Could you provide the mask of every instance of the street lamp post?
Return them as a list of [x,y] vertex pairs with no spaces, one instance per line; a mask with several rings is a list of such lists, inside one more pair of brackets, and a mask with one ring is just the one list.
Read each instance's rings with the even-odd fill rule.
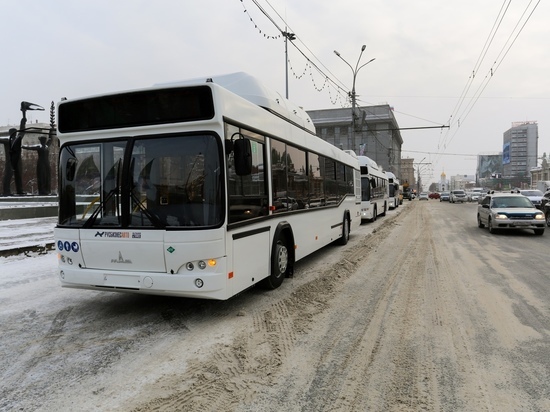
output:
[[356,93],[355,88],[356,78],[358,73],[360,69],[375,60],[375,58],[373,58],[367,62],[360,66],[359,65],[361,58],[363,53],[366,48],[366,44],[361,47],[361,51],[354,69],[345,59],[344,59],[338,51],[334,50],[334,53],[343,61],[349,66],[352,71],[353,77],[352,85],[352,89],[350,95],[352,102],[352,142],[348,137],[348,150],[355,150],[355,139],[356,117],[355,109],[356,107]]
[[425,156],[420,162],[416,163],[417,167],[417,173],[418,177],[417,182],[417,191],[420,193],[422,191],[422,187],[421,174],[420,175],[421,169],[421,165],[422,167],[433,164],[430,162],[423,163],[423,162],[426,158]]

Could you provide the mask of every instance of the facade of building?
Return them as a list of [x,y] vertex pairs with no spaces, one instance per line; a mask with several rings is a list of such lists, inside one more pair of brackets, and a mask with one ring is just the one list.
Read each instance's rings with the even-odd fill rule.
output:
[[538,125],[536,121],[528,121],[524,122],[516,122],[512,123],[512,127],[503,134],[503,152],[502,159],[503,171],[502,169],[503,178],[524,183],[530,181],[530,169],[537,167],[538,151]]
[[403,142],[397,122],[392,109],[389,105],[379,105],[375,106],[364,106],[356,108],[355,116],[352,116],[352,108],[347,108],[312,110],[307,112],[311,118],[316,128],[318,137],[344,150],[352,150],[358,155],[365,155],[372,159],[386,171],[393,172],[402,182],[403,176],[401,158],[401,149]]
[[531,175],[531,188],[536,189],[540,188],[538,182],[550,182],[550,164],[546,155],[544,152],[542,159],[542,165],[538,167],[531,169],[530,173]]
[[502,161],[503,155],[501,151],[500,153],[494,154],[478,155],[477,162],[476,176],[479,183],[486,179],[492,179],[501,177],[503,173],[503,166]]
[[449,183],[446,176],[445,172],[442,172],[437,187],[438,187],[438,191],[442,192],[443,191],[448,191],[449,189]]
[[408,184],[411,189],[416,189],[415,171],[414,166],[414,158],[405,158],[401,160],[401,176],[400,181],[402,185]]
[[474,175],[454,175],[456,176],[451,176],[449,184],[449,190],[456,190],[460,189],[463,190],[467,190],[471,188],[476,186],[475,177]]

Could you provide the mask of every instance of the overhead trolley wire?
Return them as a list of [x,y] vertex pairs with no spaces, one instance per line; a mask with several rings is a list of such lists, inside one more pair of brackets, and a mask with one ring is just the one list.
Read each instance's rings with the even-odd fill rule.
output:
[[[525,20],[523,20],[530,7],[532,1],[530,1],[519,18],[495,60],[475,92],[472,99],[457,118],[454,124],[458,125],[458,128],[454,128],[450,139],[447,138],[451,132],[450,130],[445,134],[445,138],[438,144],[438,150],[445,150],[459,131],[461,121],[464,122],[471,112],[487,86],[504,60],[510,50],[532,16],[541,1],[538,0]],[[494,31],[490,35],[491,41],[487,44],[491,45],[493,40],[510,5],[510,0],[504,9],[504,3],[501,8],[497,17],[498,25]],[[484,45],[484,49],[480,55],[467,85],[468,91],[478,70],[487,53],[488,49]],[[460,108],[466,98],[466,91],[461,97],[449,119],[449,123],[451,126],[452,117]],[[521,24],[521,28],[517,32],[517,28]],[[513,36],[513,41],[509,41]]]

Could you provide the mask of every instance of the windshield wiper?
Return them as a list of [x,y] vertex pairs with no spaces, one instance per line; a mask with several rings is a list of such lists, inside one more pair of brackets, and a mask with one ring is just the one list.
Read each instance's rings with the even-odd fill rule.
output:
[[152,222],[156,229],[157,228],[163,228],[165,227],[163,223],[159,218],[143,205],[143,204],[132,188],[131,193],[131,197],[137,205],[141,212]]
[[[121,159],[118,159],[113,165],[107,174],[107,178],[112,179],[116,182],[115,187],[108,192],[100,202],[97,208],[91,215],[84,224],[83,227],[88,228],[92,226],[97,218],[99,214],[104,208],[107,203],[114,195],[118,195],[121,182],[120,181],[121,174],[120,173],[121,163]],[[117,198],[115,207],[118,212],[119,202]],[[104,182],[102,186],[106,185],[104,180]],[[114,175],[111,178],[111,173]],[[116,175],[115,173],[116,168]],[[117,216],[117,214],[114,215]]]
[[[104,207],[107,202],[116,194],[118,194],[119,189],[118,184],[117,186],[107,193],[107,194],[104,198],[99,204],[97,208],[86,221],[83,226],[85,228],[90,228],[94,223],[97,218],[97,217]],[[117,210],[118,208],[118,201],[117,203]]]

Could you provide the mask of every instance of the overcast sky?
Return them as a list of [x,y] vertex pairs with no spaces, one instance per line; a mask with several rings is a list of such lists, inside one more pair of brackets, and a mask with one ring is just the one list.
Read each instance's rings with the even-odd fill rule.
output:
[[[0,0],[1,21],[0,32],[3,60],[0,72],[0,126],[18,123],[21,117],[19,106],[22,100],[37,103],[48,109],[51,101],[150,86],[157,83],[243,71],[257,77],[268,86],[285,95],[285,47],[279,29],[294,33],[297,39],[289,46],[289,99],[308,110],[346,107],[345,94],[352,87],[352,70],[332,52],[336,50],[354,67],[362,45],[367,45],[360,62],[377,59],[357,72],[356,91],[361,105],[386,103],[394,107],[396,119],[401,128],[451,125],[449,129],[403,130],[403,155],[428,164],[422,166],[424,181],[437,181],[443,171],[449,176],[475,173],[476,154],[499,153],[502,149],[502,135],[515,121],[539,121],[539,156],[550,151],[550,61],[549,44],[550,2],[485,0],[438,1],[434,0],[345,0],[333,1],[303,0],[160,0],[152,1],[130,0],[58,0],[50,2],[39,0]],[[49,122],[49,112],[29,112],[27,117],[33,121]],[[328,75],[330,85],[318,91]],[[260,11],[257,4],[274,20],[275,24]]]

